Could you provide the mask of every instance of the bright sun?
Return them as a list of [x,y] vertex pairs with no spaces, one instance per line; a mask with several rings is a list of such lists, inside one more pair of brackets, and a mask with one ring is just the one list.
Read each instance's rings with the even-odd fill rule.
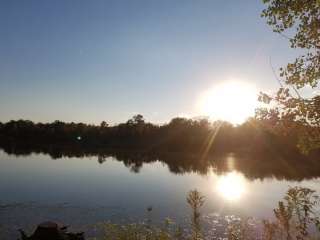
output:
[[252,86],[244,82],[236,81],[229,81],[216,86],[204,94],[200,102],[200,108],[201,114],[207,115],[214,120],[222,120],[231,122],[233,124],[239,124],[243,123],[246,119],[254,114],[254,110],[257,106],[257,93],[256,89]]

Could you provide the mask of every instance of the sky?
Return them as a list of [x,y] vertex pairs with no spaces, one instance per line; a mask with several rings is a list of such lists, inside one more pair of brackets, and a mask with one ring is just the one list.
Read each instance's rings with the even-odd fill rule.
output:
[[270,65],[270,59],[275,69],[285,64],[295,56],[286,40],[272,31],[260,14],[264,6],[260,0],[126,0],[54,0],[33,0],[23,1],[1,0],[0,5],[0,121],[7,121],[13,119],[27,119],[37,122],[50,122],[56,120],[92,123],[97,124],[104,120],[111,124],[125,121],[140,112],[149,122],[164,123],[177,116],[195,117],[199,114],[196,103],[203,93],[218,84],[229,79],[234,79],[254,85],[256,89],[269,92],[278,89],[278,84]]

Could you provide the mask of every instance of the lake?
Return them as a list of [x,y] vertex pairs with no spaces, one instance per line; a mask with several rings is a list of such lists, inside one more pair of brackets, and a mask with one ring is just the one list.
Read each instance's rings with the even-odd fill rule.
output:
[[[282,157],[277,159],[266,156],[257,158],[233,153],[227,153],[206,158],[176,154],[152,155],[137,153],[95,154],[60,151],[43,152],[5,151],[0,150],[0,226],[5,236],[15,236],[17,228],[31,229],[39,222],[49,220],[59,221],[71,225],[75,229],[85,229],[98,222],[109,220],[115,222],[143,221],[147,216],[156,224],[168,217],[182,225],[187,223],[190,212],[186,202],[186,195],[191,190],[196,189],[202,193],[206,199],[202,212],[208,220],[228,216],[253,217],[259,219],[272,217],[272,210],[283,197],[289,186],[301,186],[310,188],[320,192],[320,164],[315,160],[309,160],[304,162],[300,159],[287,161]],[[147,213],[147,207],[152,207],[152,211]]]

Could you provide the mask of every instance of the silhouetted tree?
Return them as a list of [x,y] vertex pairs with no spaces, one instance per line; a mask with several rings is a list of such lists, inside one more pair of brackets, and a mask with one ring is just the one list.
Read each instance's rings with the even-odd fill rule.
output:
[[26,120],[11,121],[0,124],[0,145],[9,145],[14,146],[18,145],[43,146],[64,146],[88,148],[111,148],[116,149],[170,152],[179,152],[206,155],[216,152],[245,151],[261,152],[271,150],[288,154],[296,152],[296,146],[299,140],[299,131],[290,130],[290,137],[277,135],[269,129],[265,127],[264,120],[250,119],[242,125],[234,126],[226,122],[210,122],[206,119],[198,119],[174,118],[168,124],[160,125],[156,125],[145,121],[142,115],[136,115],[127,122],[112,126],[108,126],[105,122],[99,125],[90,125],[82,123],[67,123],[60,121],[55,121],[51,123],[36,123]]
[[101,129],[102,128],[108,127],[108,125],[106,121],[102,121],[100,125]]

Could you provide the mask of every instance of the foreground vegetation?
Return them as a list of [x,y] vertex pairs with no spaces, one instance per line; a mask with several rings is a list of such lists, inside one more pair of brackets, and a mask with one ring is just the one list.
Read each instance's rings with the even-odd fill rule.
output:
[[[224,232],[220,232],[220,236],[213,232],[206,233],[203,229],[201,214],[200,210],[204,203],[204,197],[196,190],[190,192],[186,198],[191,210],[190,225],[189,229],[183,229],[175,224],[169,219],[165,220],[163,227],[155,227],[150,225],[148,221],[144,224],[138,224],[120,225],[109,223],[100,224],[98,227],[101,231],[101,237],[95,239],[108,240],[167,240],[176,240],[189,239],[193,240],[208,239],[246,240],[248,239],[279,240],[283,239],[288,240],[299,239],[297,240],[319,239],[320,227],[319,216],[317,210],[319,202],[319,198],[313,190],[307,188],[293,187],[288,190],[282,201],[279,201],[278,205],[274,210],[274,220],[264,220],[260,222],[255,222],[250,218],[242,220],[230,221]],[[215,229],[215,226],[210,227]]]
[[[197,190],[190,191],[186,199],[191,211],[190,216],[189,226],[185,227],[181,227],[168,218],[164,222],[162,226],[154,226],[149,215],[148,219],[142,223],[135,223],[122,225],[109,222],[100,223],[94,226],[95,237],[87,238],[91,240],[194,240],[215,239],[238,240],[249,240],[253,239],[266,240],[311,240],[320,238],[320,223],[319,206],[320,200],[318,195],[312,190],[308,188],[298,187],[291,187],[273,211],[274,215],[273,219],[263,220],[262,221],[251,218],[228,218],[225,225],[222,225],[220,229],[218,228],[219,222],[207,227],[201,213],[201,208],[205,202],[205,197],[200,194]],[[150,213],[153,209],[150,207],[146,210]],[[29,239],[23,231],[24,238]],[[76,239],[84,239],[81,233],[81,238],[73,238]]]

